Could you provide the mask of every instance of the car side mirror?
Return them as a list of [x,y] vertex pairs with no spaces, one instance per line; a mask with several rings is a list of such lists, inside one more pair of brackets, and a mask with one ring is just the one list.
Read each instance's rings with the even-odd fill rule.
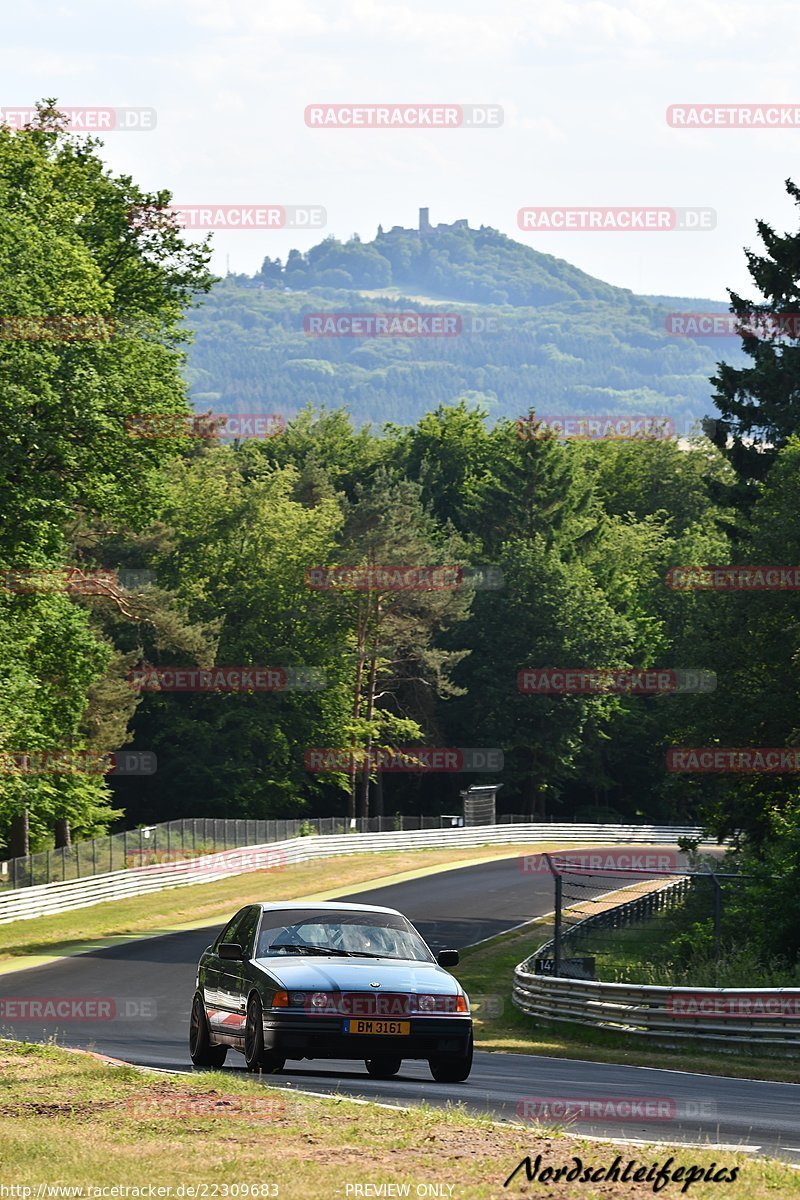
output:
[[221,943],[218,948],[219,959],[241,961],[244,957],[243,949],[241,944],[229,942],[227,943]]
[[443,967],[449,967],[458,965],[459,961],[459,954],[458,950],[446,949],[439,952],[436,958],[437,964]]

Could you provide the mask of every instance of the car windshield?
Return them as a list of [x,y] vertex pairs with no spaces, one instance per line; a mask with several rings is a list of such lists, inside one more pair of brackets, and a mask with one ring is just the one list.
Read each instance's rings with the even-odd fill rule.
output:
[[335,957],[376,957],[434,962],[433,956],[411,924],[399,914],[305,909],[264,912],[258,939],[257,957],[276,955],[301,955]]

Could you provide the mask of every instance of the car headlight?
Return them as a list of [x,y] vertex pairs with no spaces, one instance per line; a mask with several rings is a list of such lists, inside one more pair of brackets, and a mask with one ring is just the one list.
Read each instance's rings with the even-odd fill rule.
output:
[[416,997],[416,1011],[427,1013],[469,1013],[469,1007],[466,997],[460,994],[456,995],[444,994],[435,995],[423,994]]
[[294,1007],[301,1007],[305,1004],[306,995],[304,992],[290,992],[290,1004]]

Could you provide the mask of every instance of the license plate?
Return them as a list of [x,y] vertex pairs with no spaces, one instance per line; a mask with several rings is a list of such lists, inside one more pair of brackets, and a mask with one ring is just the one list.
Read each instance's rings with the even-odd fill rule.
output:
[[370,1035],[406,1035],[410,1035],[410,1021],[362,1019],[349,1019],[344,1022],[344,1032],[349,1034]]

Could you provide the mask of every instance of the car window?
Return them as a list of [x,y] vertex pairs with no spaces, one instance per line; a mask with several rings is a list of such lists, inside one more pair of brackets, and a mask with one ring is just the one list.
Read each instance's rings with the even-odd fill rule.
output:
[[245,955],[248,958],[253,956],[253,945],[262,910],[258,907],[250,907],[237,927],[235,940],[241,944]]
[[249,907],[237,912],[218,937],[214,947],[218,947],[222,942],[239,942],[238,931],[239,927],[243,922],[245,918],[250,911]]
[[434,960],[428,948],[408,921],[400,916],[371,912],[296,910],[287,909],[278,912],[266,910],[258,939],[257,957],[322,952],[385,957],[429,962]]

